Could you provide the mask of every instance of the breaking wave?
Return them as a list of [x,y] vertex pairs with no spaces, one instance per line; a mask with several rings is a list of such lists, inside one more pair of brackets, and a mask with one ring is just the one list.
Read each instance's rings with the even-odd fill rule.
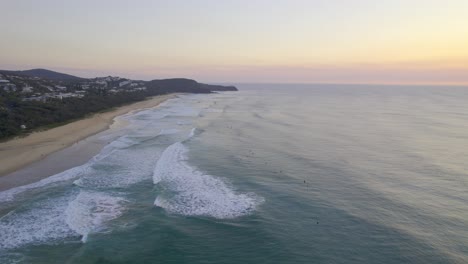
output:
[[82,242],[86,242],[89,233],[93,232],[100,231],[104,228],[106,223],[122,215],[125,209],[123,205],[126,201],[125,199],[107,194],[102,192],[85,191],[81,191],[77,197],[72,201],[69,204],[65,212],[65,216],[66,222],[71,229],[82,236]]
[[264,200],[253,193],[241,194],[237,193],[219,178],[204,174],[186,162],[188,149],[181,143],[177,142],[169,147],[165,150],[155,166],[153,177],[153,183],[161,186],[164,191],[156,199],[154,203],[156,206],[161,207],[170,212],[190,216],[208,216],[221,219],[239,217],[250,213]]

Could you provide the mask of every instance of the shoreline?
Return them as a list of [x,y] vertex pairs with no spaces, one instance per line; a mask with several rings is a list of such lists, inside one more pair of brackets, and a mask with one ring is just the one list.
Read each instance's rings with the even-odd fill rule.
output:
[[[4,142],[0,143],[0,191],[25,184],[25,182],[20,180],[21,176],[17,172],[24,171],[28,171],[28,167],[35,167],[29,165],[37,165],[41,160],[50,159],[57,161],[58,157],[50,157],[59,152],[65,152],[66,149],[83,141],[99,133],[111,128],[115,121],[115,118],[132,112],[154,107],[171,98],[175,98],[178,94],[170,94],[151,97],[145,100],[122,106],[107,112],[93,114],[92,116],[69,123],[68,124],[43,131],[35,132],[23,138],[17,138]],[[80,162],[85,162],[104,146],[96,142],[92,142],[92,144],[80,144],[87,145],[85,153],[90,152],[79,159]],[[53,175],[54,174],[50,174],[45,176],[33,177],[36,180]],[[37,175],[41,170],[29,170],[29,173],[33,172]],[[58,170],[49,169],[48,171],[52,173]],[[63,165],[59,168],[63,172]]]

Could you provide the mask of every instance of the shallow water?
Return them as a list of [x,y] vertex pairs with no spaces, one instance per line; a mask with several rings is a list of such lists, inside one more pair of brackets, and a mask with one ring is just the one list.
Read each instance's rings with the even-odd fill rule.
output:
[[468,263],[468,182],[466,161],[468,157],[468,87],[428,87],[332,85],[238,85],[241,91],[207,95],[186,95],[168,101],[158,108],[146,110],[124,117],[130,124],[125,131],[102,136],[113,140],[89,162],[33,184],[0,192],[0,263]]

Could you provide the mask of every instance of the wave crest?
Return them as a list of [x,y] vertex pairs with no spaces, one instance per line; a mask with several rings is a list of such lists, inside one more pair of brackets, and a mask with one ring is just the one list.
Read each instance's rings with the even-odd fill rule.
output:
[[153,179],[154,184],[158,184],[163,188],[164,192],[157,197],[154,203],[156,206],[161,207],[170,212],[190,216],[208,216],[221,219],[230,218],[234,218],[251,213],[264,199],[252,193],[242,194],[237,193],[222,180],[213,176],[204,174],[186,162],[188,149],[182,143],[177,142],[166,149],[158,161],[154,170]]

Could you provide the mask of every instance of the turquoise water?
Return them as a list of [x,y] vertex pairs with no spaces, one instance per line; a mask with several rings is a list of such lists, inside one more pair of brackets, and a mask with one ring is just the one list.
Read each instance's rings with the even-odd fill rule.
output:
[[207,95],[185,95],[165,103],[160,107],[121,117],[129,123],[128,127],[99,135],[108,145],[88,163],[30,185],[0,192],[0,263],[468,263],[468,133],[468,89],[460,87],[434,87],[315,85],[238,85],[241,91]]

